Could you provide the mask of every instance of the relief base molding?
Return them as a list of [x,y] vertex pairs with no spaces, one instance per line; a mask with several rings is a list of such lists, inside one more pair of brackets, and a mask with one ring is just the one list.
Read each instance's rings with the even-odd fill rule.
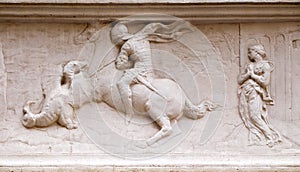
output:
[[[64,155],[66,156],[58,155],[42,155],[38,156],[34,155],[30,156],[12,155],[6,155],[5,158],[0,158],[0,171],[8,171],[21,169],[27,171],[35,170],[44,171],[62,170],[71,171],[88,171],[92,170],[99,171],[128,171],[142,169],[145,171],[166,171],[177,170],[175,171],[183,170],[187,172],[202,171],[208,172],[221,171],[234,171],[238,170],[245,171],[257,171],[261,170],[266,172],[270,171],[299,171],[300,167],[294,164],[300,164],[300,159],[296,156],[286,156],[281,155],[259,156],[237,155],[233,156],[223,155],[213,155],[215,156],[204,154],[206,155],[192,156],[190,158],[179,156],[166,156],[173,161],[167,161],[163,158],[158,158],[139,161],[123,160],[112,157],[97,155]],[[10,166],[6,165],[10,163]]]
[[120,18],[136,14],[159,13],[172,15],[195,24],[198,23],[232,23],[255,22],[291,22],[300,21],[300,7],[299,2],[279,3],[232,3],[188,3],[184,4],[176,3],[142,3],[138,4],[128,3],[93,3],[89,4],[81,3],[6,3],[0,3],[0,22],[47,22],[70,23],[94,23],[92,22],[108,23],[112,22]]

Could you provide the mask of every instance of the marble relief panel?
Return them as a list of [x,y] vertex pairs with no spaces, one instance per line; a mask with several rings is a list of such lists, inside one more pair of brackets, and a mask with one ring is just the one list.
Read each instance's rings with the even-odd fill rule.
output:
[[[180,132],[185,132],[185,137],[167,151],[171,155],[191,153],[198,154],[203,153],[218,156],[219,152],[228,152],[228,154],[263,155],[276,153],[293,149],[299,149],[299,131],[300,109],[297,105],[300,94],[299,85],[300,27],[299,23],[282,23],[222,24],[198,24],[191,27],[198,30],[196,36],[182,31],[181,25],[173,28],[172,22],[154,25],[168,30],[158,34],[162,40],[154,39],[154,33],[146,34],[152,36],[149,42],[134,42],[133,36],[151,25],[151,21],[135,25],[127,24],[128,32],[132,34],[122,41],[133,41],[126,50],[125,43],[118,46],[110,38],[113,25],[57,24],[9,24],[1,23],[0,39],[2,46],[0,54],[0,100],[5,103],[0,104],[1,120],[0,130],[2,137],[0,143],[3,154],[17,154],[21,152],[25,154],[43,153],[50,154],[66,153],[71,154],[95,154],[106,157],[106,152],[98,148],[90,134],[99,138],[104,147],[113,148],[119,146],[120,141],[114,139],[113,135],[121,136],[129,140],[146,140],[147,145],[137,145],[138,148],[123,144],[120,151],[133,152],[137,150],[142,152],[159,153],[160,149],[154,146],[158,142],[167,147],[169,134],[171,139],[176,140]],[[117,84],[124,74],[123,70],[118,70],[114,67],[115,61],[111,63],[110,69],[104,69],[104,73],[97,73],[99,69],[118,56],[120,60],[130,61],[132,53],[144,48],[146,44],[147,51],[152,52],[153,68],[158,76],[167,78],[178,83],[182,89],[173,92],[185,94],[193,104],[201,105],[204,100],[209,100],[219,106],[200,119],[193,121],[183,116],[178,117],[178,124],[170,123],[174,135],[169,133],[169,124],[165,127],[166,120],[156,121],[161,116],[139,117],[132,115],[126,107],[114,108],[113,104],[124,103],[118,92]],[[263,145],[253,145],[249,143],[248,130],[239,114],[238,78],[245,65],[250,63],[248,56],[250,46],[257,45],[262,45],[268,60],[275,66],[270,75],[270,81],[267,85],[269,94],[274,100],[274,105],[265,106],[269,113],[270,122],[282,137],[281,142],[270,146]],[[69,119],[63,120],[56,116],[51,116],[51,122],[41,122],[37,128],[30,124],[33,114],[43,115],[41,109],[46,108],[48,98],[52,100],[57,98],[68,105],[63,106],[55,104],[55,110],[67,107],[66,111],[58,111],[54,114],[67,112],[73,116],[70,124]],[[159,89],[154,88],[141,78],[137,78],[135,82],[142,83],[157,96],[164,97]],[[90,122],[95,126],[107,125],[110,130],[101,132],[91,128],[84,130],[84,126],[90,126]],[[92,86],[99,86],[92,92],[88,92],[89,85],[79,83],[88,82],[93,78]],[[102,95],[95,99],[83,100],[91,95]],[[124,114],[120,111],[128,111],[129,117],[125,121]],[[148,109],[140,107],[136,101],[134,106],[140,109]],[[143,73],[148,79],[152,77],[147,73]],[[72,101],[65,98],[72,95]],[[122,58],[120,52],[124,53],[126,57]],[[97,106],[97,113],[92,109]],[[90,117],[86,122],[81,120]],[[130,64],[126,68],[130,68],[134,64]],[[111,82],[113,85],[103,85]],[[72,89],[72,94],[69,92],[72,84]],[[132,96],[124,94],[126,98]],[[126,123],[131,119],[132,123]],[[112,138],[113,143],[109,142]],[[94,76],[89,78],[85,76]]]

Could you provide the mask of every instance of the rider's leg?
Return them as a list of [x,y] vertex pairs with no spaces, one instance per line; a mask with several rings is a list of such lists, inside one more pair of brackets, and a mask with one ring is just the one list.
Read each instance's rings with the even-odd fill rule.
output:
[[130,116],[134,114],[132,103],[132,93],[130,87],[130,85],[132,81],[131,77],[127,76],[129,75],[125,75],[117,82],[117,86],[121,97],[121,99],[124,105],[126,115],[130,115]]

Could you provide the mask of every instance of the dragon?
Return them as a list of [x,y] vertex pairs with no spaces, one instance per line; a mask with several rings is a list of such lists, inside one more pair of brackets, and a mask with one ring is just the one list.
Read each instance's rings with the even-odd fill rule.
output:
[[28,101],[23,108],[23,112],[22,123],[26,128],[39,127],[46,127],[56,122],[60,125],[69,129],[77,129],[78,125],[75,119],[75,113],[73,100],[73,96],[72,83],[74,76],[84,69],[86,67],[86,63],[81,62],[77,61],[69,61],[63,68],[63,72],[60,83],[55,89],[50,92],[49,96],[44,96],[43,104],[42,108],[39,113],[36,114],[32,112],[30,106],[36,102],[32,101]]

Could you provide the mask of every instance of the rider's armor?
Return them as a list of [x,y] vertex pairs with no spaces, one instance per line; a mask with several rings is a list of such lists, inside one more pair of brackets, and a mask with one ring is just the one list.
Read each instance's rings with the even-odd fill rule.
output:
[[137,76],[139,75],[144,76],[149,74],[152,73],[152,69],[151,50],[149,41],[145,37],[139,36],[135,36],[124,43],[121,49],[120,55],[124,55],[124,54],[128,56],[128,60],[134,62],[134,66],[132,68],[125,70],[124,74],[120,80],[117,84],[118,87],[121,95],[121,97],[125,106],[125,110],[127,114],[133,114],[132,105],[131,94],[130,85],[135,82],[137,82]]

